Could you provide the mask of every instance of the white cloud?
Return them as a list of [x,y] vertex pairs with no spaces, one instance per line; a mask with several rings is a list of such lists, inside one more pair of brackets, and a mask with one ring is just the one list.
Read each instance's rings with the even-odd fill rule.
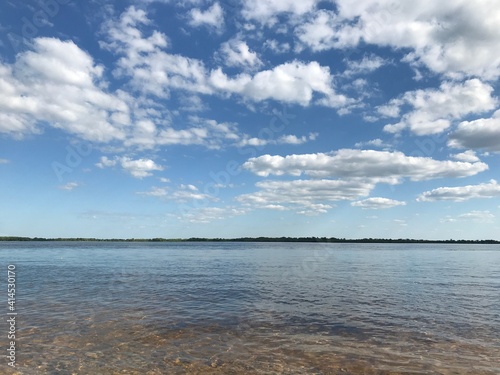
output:
[[163,167],[157,164],[152,160],[143,158],[134,160],[128,157],[115,157],[114,159],[110,159],[105,156],[100,158],[100,162],[96,163],[96,166],[102,169],[108,167],[112,167],[117,165],[121,166],[124,170],[136,178],[142,178],[152,176],[152,171],[162,171]]
[[277,141],[278,144],[285,144],[296,145],[303,144],[309,141],[317,139],[318,133],[311,133],[307,136],[304,136],[300,137],[300,138],[294,135],[284,135],[280,137]]
[[286,211],[290,209],[282,205],[270,204],[269,204],[261,207],[261,208],[266,209],[274,210],[279,211]]
[[106,26],[108,37],[108,43],[101,43],[102,47],[124,56],[118,60],[118,68],[114,71],[118,76],[130,78],[132,87],[143,93],[160,97],[168,97],[171,89],[179,89],[194,93],[212,93],[212,89],[206,83],[207,72],[202,61],[178,55],[168,53],[164,51],[168,44],[167,38],[164,34],[154,30],[149,37],[144,36],[141,30],[143,26],[151,23],[145,12],[132,6],[123,13],[118,21],[109,21]]
[[202,200],[217,200],[217,199],[207,194],[199,192],[195,186],[191,185],[181,185],[178,190],[172,193],[171,198],[179,202],[186,202]]
[[489,222],[496,217],[489,211],[481,211],[475,210],[458,216],[458,219],[466,220],[470,220],[482,222]]
[[333,206],[325,204],[310,204],[305,210],[301,210],[297,211],[297,213],[302,215],[309,216],[316,216],[320,214],[324,214],[328,212],[328,210],[333,208]]
[[18,54],[14,63],[10,65],[0,63],[0,90],[2,97],[0,104],[0,132],[7,133],[19,138],[26,134],[40,132],[41,123],[46,122],[53,127],[61,129],[87,140],[104,142],[125,137],[124,130],[128,116],[128,105],[115,95],[105,92],[101,87],[105,86],[102,66],[96,65],[91,56],[71,41],[63,41],[53,38],[37,38],[33,40],[32,49]]
[[237,207],[233,207],[229,206],[227,207],[216,207],[194,208],[183,213],[178,217],[181,220],[193,223],[207,224],[215,221],[222,220],[238,216],[245,214],[247,210]]
[[321,213],[325,213],[328,209],[332,208],[331,202],[345,200],[351,200],[368,195],[375,186],[375,183],[364,179],[334,180],[321,179],[321,180],[266,181],[257,182],[256,187],[260,190],[252,193],[241,195],[235,199],[240,202],[253,208],[259,208],[276,209],[276,207],[289,210],[295,210],[299,213],[308,215]]
[[[318,10],[313,19],[312,19],[297,28],[296,33],[300,42],[314,51],[323,51],[328,49],[340,47],[342,46],[337,39],[338,37],[335,30],[337,21],[337,17],[334,12],[326,10]],[[356,41],[353,41],[348,44],[352,44]]]
[[73,190],[79,186],[80,186],[80,184],[76,182],[70,182],[66,184],[59,187],[60,189],[68,191],[72,191]]
[[276,139],[261,139],[261,138],[245,136],[237,145],[241,147],[245,146],[249,146],[260,147],[268,145],[284,144],[293,145],[298,145],[303,144],[309,141],[312,141],[316,139],[319,133],[311,133],[307,136],[298,137],[295,135],[284,135]]
[[385,117],[393,117],[391,118],[400,117],[401,107],[406,102],[402,99],[398,98],[394,99],[392,99],[388,104],[380,106],[377,107],[377,112],[381,115]]
[[208,107],[206,103],[197,95],[190,95],[186,96],[181,96],[181,105],[178,109],[182,111],[193,112],[200,112],[205,110],[209,108]]
[[451,201],[460,202],[477,198],[489,198],[500,197],[500,185],[494,180],[492,180],[488,183],[484,183],[476,185],[469,185],[457,187],[442,187],[424,192],[416,200],[421,202],[428,201]]
[[271,141],[268,140],[255,137],[244,137],[238,144],[239,147],[251,146],[256,147],[262,147],[268,145]]
[[189,25],[196,27],[203,26],[207,26],[213,28],[218,32],[222,32],[224,25],[224,13],[222,8],[218,2],[216,2],[210,7],[205,11],[203,11],[198,8],[192,9],[189,13],[190,18]]
[[359,142],[355,144],[355,147],[359,148],[368,146],[372,146],[376,147],[385,148],[391,147],[391,145],[387,143],[386,143],[379,138],[364,142]]
[[242,13],[245,18],[249,20],[253,20],[264,24],[271,25],[275,24],[277,21],[277,16],[284,13],[294,16],[301,16],[313,10],[319,1],[317,0],[303,0],[299,1],[293,0],[248,0],[243,3],[244,5]]
[[198,191],[198,188],[195,186],[191,184],[181,184],[179,187],[180,189],[194,192]]
[[449,215],[439,221],[442,223],[455,223],[461,221],[471,221],[481,223],[492,223],[495,216],[489,211],[481,211],[475,210],[470,212],[453,217]]
[[96,166],[102,169],[108,167],[112,167],[116,165],[117,163],[117,158],[113,159],[109,159],[108,157],[104,156],[102,157],[101,157],[99,162],[95,164],[97,165]]
[[410,49],[405,59],[416,67],[424,66],[432,71],[454,78],[461,78],[465,76],[476,76],[485,79],[494,79],[500,76],[500,56],[497,52],[500,48],[500,30],[497,26],[500,15],[500,10],[495,0],[486,0],[479,2],[443,2],[427,1],[415,6],[402,2],[395,2],[391,0],[359,0],[354,3],[350,0],[337,0],[338,13],[320,9],[305,23],[296,29],[296,35],[301,43],[315,51],[320,51],[333,48],[352,48],[362,43],[390,47],[401,50]]
[[477,79],[471,79],[463,83],[449,82],[443,82],[438,90],[433,89],[419,90],[408,92],[397,102],[392,102],[387,106],[378,107],[379,113],[385,113],[389,115],[399,113],[398,105],[407,104],[414,108],[402,117],[399,123],[386,125],[383,130],[390,133],[398,133],[407,128],[417,135],[426,135],[439,133],[450,127],[453,120],[460,119],[467,115],[480,113],[494,109],[498,100],[492,96],[493,88]]
[[457,160],[467,162],[476,162],[480,161],[475,152],[476,151],[468,150],[467,151],[460,153],[451,155],[451,157]]
[[143,148],[153,148],[157,146],[172,145],[198,145],[206,147],[210,149],[219,149],[225,145],[232,144],[239,140],[243,136],[239,134],[236,124],[224,122],[220,123],[212,119],[208,119],[195,116],[189,116],[182,129],[176,129],[170,126],[158,126],[151,120],[143,120],[137,121],[130,137],[124,142],[125,146],[137,146]]
[[168,195],[168,190],[167,188],[153,187],[152,188],[150,191],[144,192],[139,192],[138,194],[150,196],[159,197],[164,197]]
[[352,202],[351,205],[355,207],[360,207],[364,209],[379,209],[390,208],[398,206],[402,206],[406,205],[406,202],[394,200],[386,198],[378,197],[373,197],[360,201]]
[[[106,93],[102,88],[107,85],[102,79],[102,67],[95,65],[91,57],[72,42],[65,42],[55,39],[41,38],[35,40],[33,50],[19,54],[15,66],[0,65],[0,87],[5,98],[0,104],[0,132],[5,132],[20,136],[26,133],[37,132],[37,122],[45,121],[53,126],[77,135],[85,139],[106,142],[116,139],[123,141],[127,145],[138,145],[142,147],[153,147],[157,144],[173,144],[177,142],[183,144],[195,143],[200,144],[211,143],[211,133],[205,129],[191,129],[178,131],[164,126],[166,121],[163,113],[152,107],[143,108],[138,104],[144,100],[132,96],[123,91],[118,91],[115,95]],[[132,8],[122,16],[123,27],[119,30],[111,29],[111,33],[117,38],[114,43],[129,41],[132,46],[129,57],[152,51],[165,41],[155,33],[150,39],[129,39],[136,34],[137,30],[129,25],[140,22],[149,23],[144,13]],[[136,122],[131,126],[131,116]],[[207,132],[206,139],[200,136]],[[162,125],[162,132],[156,126]]]
[[223,43],[220,50],[222,57],[224,61],[227,66],[234,66],[248,68],[257,68],[263,64],[259,58],[257,53],[253,51],[252,52],[246,42],[238,39],[233,39],[229,41],[224,43]]
[[[286,103],[295,103],[304,106],[315,104],[338,108],[350,104],[353,100],[336,93],[333,87],[333,78],[328,67],[322,66],[316,61],[306,63],[296,60],[279,65],[271,69],[258,72],[253,75],[243,73],[231,77],[224,73],[220,67],[209,72],[203,61],[178,55],[169,54],[163,50],[168,45],[166,36],[154,31],[149,38],[143,36],[139,26],[150,23],[144,13],[131,7],[123,14],[118,22],[109,22],[108,27],[109,42],[102,45],[125,56],[119,60],[116,75],[130,77],[132,86],[140,92],[159,97],[167,97],[172,89],[187,91],[193,93],[211,95],[215,94],[224,95],[236,94],[252,101],[274,100]],[[248,60],[253,56],[249,50],[244,57]],[[240,57],[233,56],[233,61],[242,58],[240,49]]]
[[216,201],[219,199],[204,193],[200,192],[198,188],[191,184],[180,184],[176,190],[170,190],[164,187],[152,187],[151,190],[143,192],[138,192],[138,194],[143,195],[156,197],[160,198],[164,198],[175,201],[179,203],[182,203],[205,200]]
[[440,219],[440,222],[443,223],[450,223],[457,222],[457,219],[449,215],[448,215],[444,218]]
[[346,61],[347,69],[341,74],[345,77],[349,77],[353,75],[357,75],[370,73],[374,71],[387,64],[388,62],[384,59],[378,56],[374,55],[370,55],[368,56],[364,56],[362,60],[358,61]]
[[162,171],[164,168],[156,164],[153,160],[149,159],[139,159],[135,160],[125,157],[120,157],[120,163],[123,169],[130,173],[133,177],[140,178],[147,177],[152,175],[151,171]]
[[500,152],[500,110],[497,110],[491,118],[483,118],[472,121],[465,121],[460,123],[455,131],[450,134],[448,144],[450,147],[461,148],[483,149],[489,151]]
[[6,159],[0,159],[0,164],[8,164],[10,161]]
[[303,174],[315,177],[348,177],[369,178],[396,183],[406,177],[414,181],[426,180],[435,178],[471,176],[488,169],[487,164],[480,162],[473,163],[450,161],[441,161],[430,158],[407,156],[401,152],[378,151],[372,150],[343,149],[327,154],[323,153],[281,156],[265,155],[250,159],[242,166],[260,176],[277,175],[288,175],[299,176]]
[[480,223],[492,223],[495,218],[495,214],[494,216],[490,211],[479,211],[475,210],[475,211],[468,212],[457,216],[457,220],[472,221],[474,221]]
[[282,64],[272,69],[258,72],[253,77],[247,74],[241,74],[233,78],[228,77],[220,68],[211,72],[210,79],[211,85],[222,92],[236,93],[257,102],[271,99],[287,103],[293,103],[305,106],[310,105],[314,98],[314,94],[319,95],[317,104],[333,107],[340,107],[345,105],[350,101],[345,96],[335,93],[329,68],[320,65],[316,61],[305,63],[296,60],[291,62]]
[[290,51],[291,47],[289,43],[285,42],[281,43],[274,39],[269,39],[268,41],[267,39],[263,46],[264,48],[269,49],[275,53],[285,53]]

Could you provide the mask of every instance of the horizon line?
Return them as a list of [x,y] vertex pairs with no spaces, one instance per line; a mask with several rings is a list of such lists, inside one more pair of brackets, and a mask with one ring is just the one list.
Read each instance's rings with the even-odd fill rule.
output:
[[469,239],[449,239],[445,240],[427,239],[399,238],[375,238],[369,237],[353,239],[333,237],[319,237],[315,236],[301,237],[291,237],[287,236],[273,237],[260,236],[258,237],[240,237],[228,238],[214,237],[210,238],[202,237],[178,238],[164,238],[160,237],[148,238],[106,238],[84,237],[40,237],[18,236],[0,236],[0,241],[9,241],[14,242],[31,241],[64,242],[62,241],[74,242],[78,241],[99,242],[282,242],[335,243],[406,243],[465,243],[500,244],[500,240],[488,239],[473,240]]

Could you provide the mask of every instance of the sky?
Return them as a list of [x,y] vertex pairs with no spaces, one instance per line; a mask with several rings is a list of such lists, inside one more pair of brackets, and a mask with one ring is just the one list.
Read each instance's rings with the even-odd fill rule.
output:
[[309,236],[351,238],[500,239],[500,26],[500,3],[496,0],[451,1],[331,0],[179,0],[86,0],[1,0],[0,5],[0,236],[131,238],[241,237],[246,236]]

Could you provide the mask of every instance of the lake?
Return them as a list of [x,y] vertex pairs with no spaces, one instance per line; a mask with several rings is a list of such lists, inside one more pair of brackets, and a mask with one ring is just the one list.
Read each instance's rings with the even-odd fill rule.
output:
[[[235,243],[0,242],[1,285],[7,284],[7,265],[16,266],[16,369],[12,372],[4,355],[0,364],[0,373],[39,374],[425,374],[500,374],[500,245]],[[7,292],[4,286],[1,342],[5,353],[8,349]]]

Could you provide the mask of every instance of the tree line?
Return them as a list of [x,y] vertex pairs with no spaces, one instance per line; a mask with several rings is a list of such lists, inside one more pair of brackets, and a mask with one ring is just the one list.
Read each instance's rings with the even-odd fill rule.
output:
[[53,238],[33,237],[3,236],[0,241],[65,241],[69,242],[73,241],[78,242],[286,242],[319,243],[426,243],[430,244],[437,243],[462,244],[500,244],[500,241],[490,239],[478,240],[453,239],[445,240],[431,240],[403,238],[395,239],[373,238],[348,239],[344,238],[329,237],[250,237],[228,238],[200,238],[196,237],[188,238],[151,238],[147,239],[139,238],[131,238],[127,239],[115,238],[106,239],[98,238]]

